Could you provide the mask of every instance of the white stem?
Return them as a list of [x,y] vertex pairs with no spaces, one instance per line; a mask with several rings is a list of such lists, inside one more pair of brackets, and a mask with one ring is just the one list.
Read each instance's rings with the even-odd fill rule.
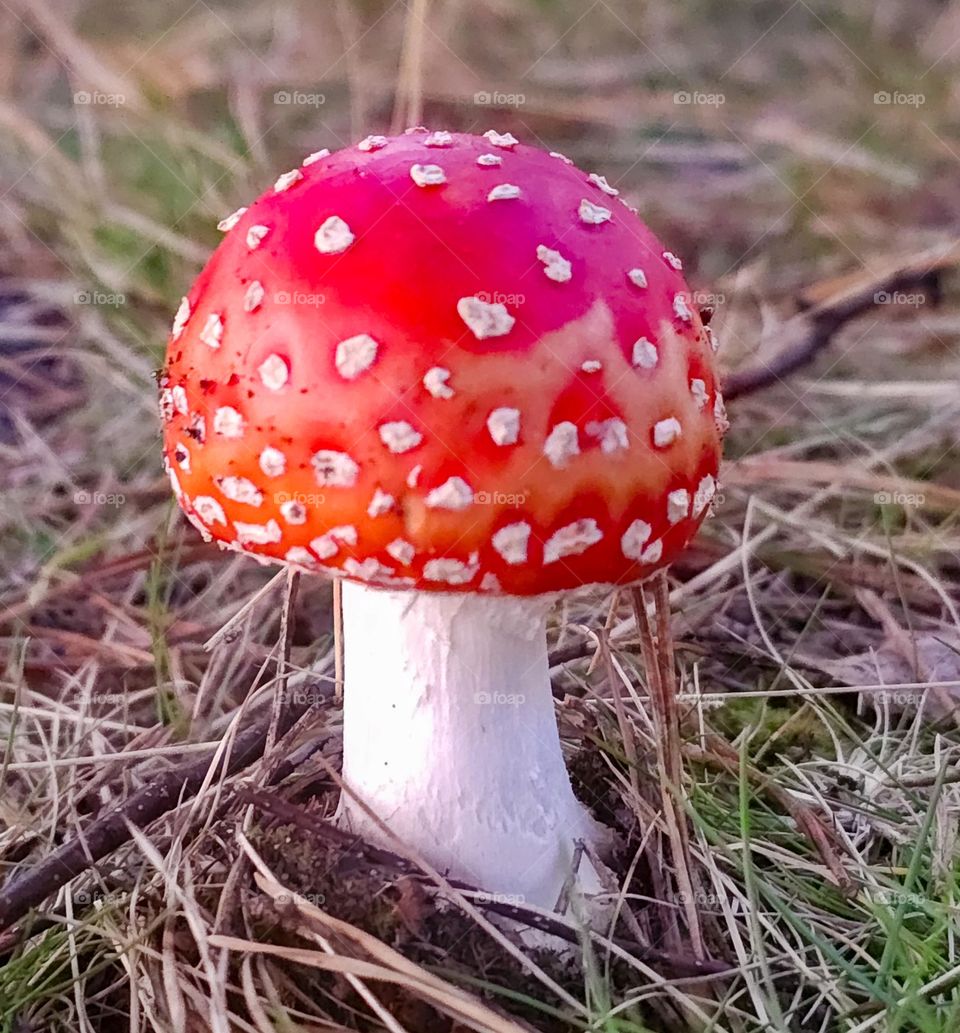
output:
[[[343,779],[391,829],[441,871],[494,893],[508,895],[539,906],[553,907],[571,867],[575,840],[595,838],[595,824],[574,796],[562,757],[548,674],[545,625],[549,603],[543,599],[379,590],[348,581],[343,585],[343,621],[345,656]],[[385,840],[376,826],[346,794],[341,802],[341,821],[371,840]],[[597,889],[593,870],[586,861],[580,871],[588,893]]]

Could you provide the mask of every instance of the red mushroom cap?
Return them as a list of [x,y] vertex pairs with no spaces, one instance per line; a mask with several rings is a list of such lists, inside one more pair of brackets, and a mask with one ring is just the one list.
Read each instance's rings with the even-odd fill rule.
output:
[[672,560],[697,530],[716,488],[723,416],[709,329],[703,326],[675,258],[600,175],[587,175],[567,161],[492,132],[482,136],[416,131],[395,138],[372,137],[342,152],[314,154],[252,204],[221,223],[227,234],[177,311],[160,386],[166,459],[181,506],[203,533],[262,558],[390,586],[534,594],[592,583],[629,584]]

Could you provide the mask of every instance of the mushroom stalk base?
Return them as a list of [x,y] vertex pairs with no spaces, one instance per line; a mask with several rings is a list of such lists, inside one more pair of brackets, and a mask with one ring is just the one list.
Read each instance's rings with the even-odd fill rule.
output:
[[[378,590],[345,580],[342,595],[345,660],[343,777],[345,782],[395,834],[445,874],[523,903],[553,908],[571,869],[577,840],[595,840],[597,825],[573,794],[562,755],[549,680],[546,641],[547,599]],[[346,793],[338,815],[342,824],[372,841],[389,845],[382,831]],[[599,890],[595,871],[584,856],[578,873],[583,892]]]

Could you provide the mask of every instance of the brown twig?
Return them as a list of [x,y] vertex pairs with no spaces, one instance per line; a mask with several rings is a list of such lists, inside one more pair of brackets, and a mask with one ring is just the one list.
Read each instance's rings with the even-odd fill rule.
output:
[[[214,748],[198,760],[167,769],[109,813],[97,819],[77,837],[67,841],[33,867],[16,876],[0,889],[0,932],[8,928],[74,878],[131,840],[129,825],[144,828],[198,792],[207,776],[216,752]],[[221,761],[224,776],[231,776],[262,757],[268,738],[270,720],[268,716],[236,736],[232,749]],[[300,704],[294,701],[283,711],[279,731],[285,734],[308,709],[306,694]],[[328,691],[326,687],[318,685],[308,696],[313,698]]]
[[831,292],[824,298],[819,290],[809,290],[805,300],[814,302],[811,306],[785,323],[781,332],[787,343],[777,355],[755,367],[730,373],[724,381],[723,390],[725,399],[729,400],[756,392],[780,380],[811,362],[845,324],[877,306],[882,300],[880,296],[927,285],[943,270],[960,261],[960,242],[950,242],[887,267],[882,273],[855,274],[833,283]]

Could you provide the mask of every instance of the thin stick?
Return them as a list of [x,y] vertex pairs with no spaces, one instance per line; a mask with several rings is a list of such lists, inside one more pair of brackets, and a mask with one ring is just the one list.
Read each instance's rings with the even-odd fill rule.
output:
[[633,590],[632,595],[637,624],[641,632],[641,645],[656,733],[656,747],[663,813],[670,841],[674,873],[681,896],[692,948],[696,957],[703,960],[706,953],[694,891],[685,813],[681,802],[682,780],[681,747],[672,644],[668,626],[669,616],[669,593],[663,572],[654,575],[654,600],[658,621],[659,638],[655,633],[650,621],[647,606],[648,588],[645,583]]
[[429,0],[412,0],[407,10],[395,105],[391,129],[394,134],[400,133],[405,127],[419,124],[422,117],[423,41]]
[[278,646],[276,687],[272,701],[270,725],[264,752],[264,777],[268,778],[271,772],[271,754],[276,743],[283,713],[287,706],[287,686],[289,675],[289,664],[292,641],[292,628],[290,617],[296,599],[299,583],[299,572],[287,567],[286,573],[286,589],[281,610],[280,631]]
[[343,621],[342,582],[336,578],[333,582],[333,599],[334,653],[335,697],[338,702],[343,698],[344,652]]
[[891,294],[924,285],[943,270],[960,261],[960,243],[951,241],[896,264],[879,275],[856,275],[812,308],[786,322],[781,331],[790,343],[768,361],[756,367],[731,373],[723,383],[723,395],[728,400],[756,392],[781,380],[786,376],[813,361],[845,324],[878,306],[878,295]]

